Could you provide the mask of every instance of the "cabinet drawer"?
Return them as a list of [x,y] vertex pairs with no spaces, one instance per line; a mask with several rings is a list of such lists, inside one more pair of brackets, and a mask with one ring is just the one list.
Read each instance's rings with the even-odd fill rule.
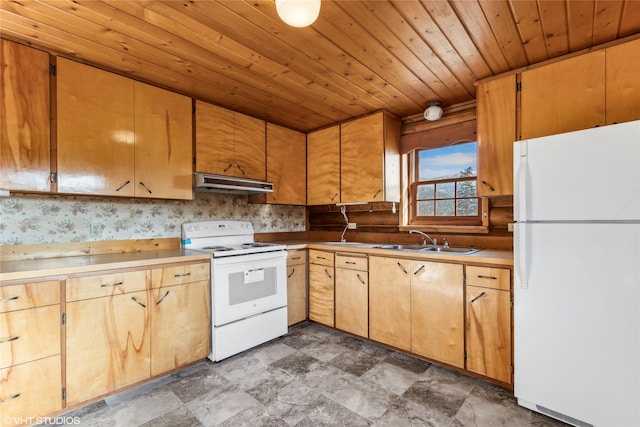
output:
[[60,305],[52,305],[43,307],[0,314],[0,368],[5,368],[11,366],[54,355],[60,353]]
[[208,281],[210,276],[210,266],[209,262],[202,262],[204,263],[188,264],[152,270],[152,287],[155,288],[199,281]]
[[507,290],[511,290],[510,281],[510,270],[501,268],[482,267],[474,266],[466,266],[466,281],[467,285],[477,286],[498,289]]
[[334,254],[331,252],[320,251],[311,249],[309,251],[309,262],[315,264],[323,265],[328,266],[334,266]]
[[59,304],[60,300],[60,282],[56,280],[49,281],[7,286],[0,286],[0,313],[48,305]]
[[66,284],[66,302],[121,294],[137,291],[144,291],[149,287],[150,281],[150,271],[145,270],[136,271],[90,276],[67,279]]
[[32,417],[33,421],[36,417],[46,415],[60,410],[62,405],[61,396],[61,356],[57,355],[5,369],[0,369],[0,404],[3,426],[14,426],[20,417]]
[[342,268],[355,270],[366,271],[368,270],[368,260],[365,255],[353,256],[349,256],[345,255],[337,254],[335,258],[335,264],[336,268]]
[[307,260],[307,251],[305,250],[295,250],[293,251],[288,251],[287,258],[287,266],[303,264],[306,264]]

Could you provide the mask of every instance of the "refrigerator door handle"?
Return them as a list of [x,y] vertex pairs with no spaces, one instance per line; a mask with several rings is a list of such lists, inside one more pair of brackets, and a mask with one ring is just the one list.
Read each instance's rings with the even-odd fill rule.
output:
[[528,271],[527,267],[526,234],[526,224],[516,224],[517,246],[517,252],[516,273],[519,279],[521,289],[528,289]]
[[517,196],[517,204],[516,221],[527,221],[527,196],[528,162],[528,158],[525,156],[520,157],[520,158],[520,164],[518,169]]

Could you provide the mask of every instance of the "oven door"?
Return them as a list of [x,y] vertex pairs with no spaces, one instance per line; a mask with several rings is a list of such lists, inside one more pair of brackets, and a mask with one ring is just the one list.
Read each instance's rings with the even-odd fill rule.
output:
[[286,251],[276,251],[263,253],[213,258],[212,269],[212,282],[213,314],[214,326],[219,326],[278,308],[287,306],[286,261]]

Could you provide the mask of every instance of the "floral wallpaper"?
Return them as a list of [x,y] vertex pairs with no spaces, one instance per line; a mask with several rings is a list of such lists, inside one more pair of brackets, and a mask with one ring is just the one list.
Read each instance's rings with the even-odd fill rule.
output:
[[195,192],[194,200],[185,201],[134,199],[119,199],[79,196],[62,196],[14,194],[7,198],[0,198],[0,245],[59,243],[85,241],[141,239],[179,237],[181,224],[186,222],[210,220],[243,220],[252,222],[255,232],[275,232],[304,231],[306,227],[305,208],[300,206],[249,204],[247,195],[234,195],[215,193]]

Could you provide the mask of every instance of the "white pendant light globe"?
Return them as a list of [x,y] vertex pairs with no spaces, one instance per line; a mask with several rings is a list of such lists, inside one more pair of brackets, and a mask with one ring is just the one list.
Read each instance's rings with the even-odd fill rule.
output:
[[287,24],[294,27],[305,27],[310,25],[316,20],[319,15],[321,0],[275,0],[278,16]]
[[435,121],[441,118],[443,114],[443,110],[441,106],[439,101],[430,101],[428,105],[424,112],[424,118],[428,121]]

